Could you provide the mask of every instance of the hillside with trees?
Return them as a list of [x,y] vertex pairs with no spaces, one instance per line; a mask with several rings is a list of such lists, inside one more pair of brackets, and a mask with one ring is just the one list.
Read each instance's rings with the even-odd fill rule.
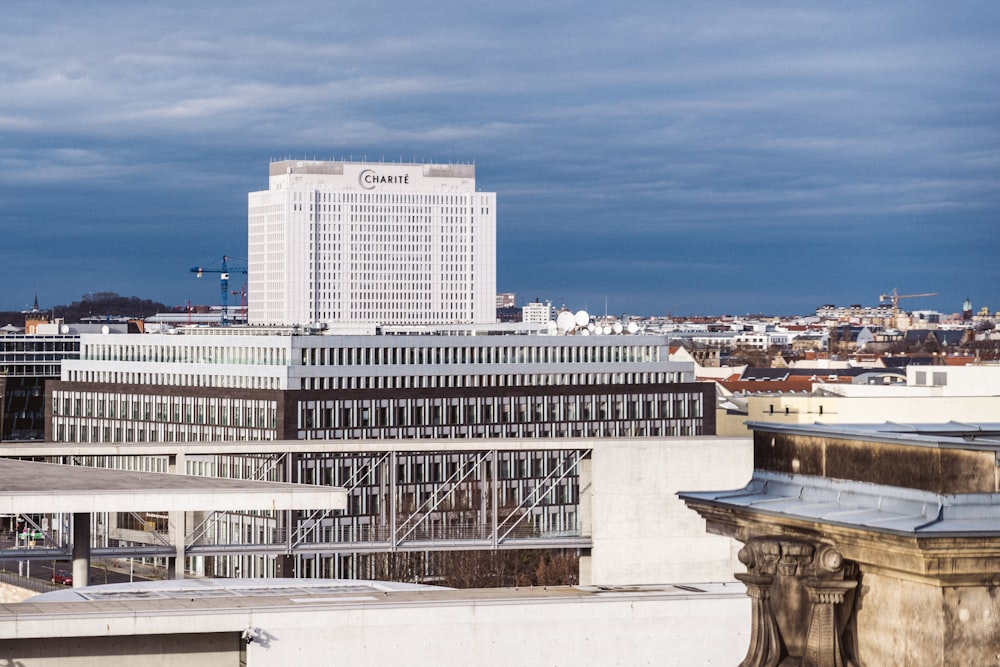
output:
[[[112,292],[98,292],[85,294],[80,300],[67,305],[59,305],[49,309],[41,309],[41,313],[46,313],[51,317],[63,319],[67,323],[81,323],[86,318],[102,317],[115,318],[125,317],[130,318],[145,318],[157,313],[171,312],[175,309],[158,302],[133,296],[128,297]],[[0,326],[11,324],[18,327],[23,327],[27,313],[20,311],[0,311]]]

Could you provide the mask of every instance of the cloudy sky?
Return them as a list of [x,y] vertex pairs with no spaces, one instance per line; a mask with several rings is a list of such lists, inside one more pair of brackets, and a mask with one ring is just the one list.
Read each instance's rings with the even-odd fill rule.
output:
[[498,289],[598,313],[809,313],[822,303],[875,305],[881,292],[940,294],[902,302],[907,307],[956,312],[964,298],[1000,311],[1000,3],[903,1],[822,3],[512,1],[485,4],[462,2],[106,2],[98,3],[28,2],[5,6],[0,38],[0,309],[68,303],[89,292],[112,291],[173,304],[217,302],[217,281],[195,279],[188,268],[246,254],[246,193],[265,188],[268,161],[287,158],[475,162],[478,187],[498,195]]

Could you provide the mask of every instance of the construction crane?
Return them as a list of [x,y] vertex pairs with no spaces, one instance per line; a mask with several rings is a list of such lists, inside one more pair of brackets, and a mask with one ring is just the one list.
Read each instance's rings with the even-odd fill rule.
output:
[[217,269],[198,267],[193,267],[190,271],[196,274],[196,278],[202,278],[205,273],[216,273],[220,274],[221,291],[221,310],[220,326],[227,326],[229,322],[228,314],[229,276],[230,272],[240,272],[245,275],[248,269],[244,267],[228,267],[228,256],[223,256],[221,268]]
[[240,290],[234,290],[230,291],[231,295],[240,297],[240,305],[239,316],[242,322],[246,323],[247,319],[247,290],[246,283],[244,283]]
[[906,294],[902,295],[898,294],[897,288],[894,288],[891,294],[884,294],[880,295],[880,303],[885,303],[888,299],[892,304],[892,326],[896,327],[898,312],[898,303],[900,299],[922,297],[938,296],[938,293]]

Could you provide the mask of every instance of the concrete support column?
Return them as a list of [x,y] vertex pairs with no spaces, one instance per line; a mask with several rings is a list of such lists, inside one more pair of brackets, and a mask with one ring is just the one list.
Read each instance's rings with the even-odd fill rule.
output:
[[175,556],[168,558],[167,577],[173,580],[184,580],[185,551],[185,534],[186,536],[185,512],[179,511],[172,511],[168,514],[175,550]]
[[[592,453],[589,453],[578,462],[578,487],[579,491],[578,512],[579,529],[581,537],[593,537],[593,509],[592,505],[593,493],[593,466]],[[581,585],[593,585],[592,549],[581,550],[578,563],[578,580]]]
[[186,474],[186,455],[182,452],[176,452],[168,455],[168,472],[172,474]]
[[491,511],[491,523],[492,545],[495,550],[498,546],[499,538],[498,495],[498,461],[497,450],[493,449],[490,453],[490,476],[489,480]]
[[397,544],[397,514],[398,510],[397,497],[397,454],[395,450],[390,451],[389,466],[389,495],[388,500],[390,524],[388,538],[390,542],[390,551],[395,553]]
[[74,588],[89,586],[90,560],[91,553],[90,546],[91,529],[90,522],[90,513],[73,513],[72,518],[72,552],[73,556],[72,575]]
[[[280,478],[274,481],[286,483],[301,483],[297,456],[290,452],[282,453],[273,469],[280,472]],[[294,532],[298,527],[298,522],[296,518],[296,512],[291,509],[275,513],[276,526],[278,530],[279,539],[283,535],[286,549],[290,552],[293,544]]]

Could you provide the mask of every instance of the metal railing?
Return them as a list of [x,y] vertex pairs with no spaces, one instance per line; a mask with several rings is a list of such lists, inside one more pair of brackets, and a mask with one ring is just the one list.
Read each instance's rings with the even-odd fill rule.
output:
[[44,580],[21,575],[3,570],[0,570],[0,583],[35,592],[42,593],[65,588],[64,586],[56,585],[49,583]]

